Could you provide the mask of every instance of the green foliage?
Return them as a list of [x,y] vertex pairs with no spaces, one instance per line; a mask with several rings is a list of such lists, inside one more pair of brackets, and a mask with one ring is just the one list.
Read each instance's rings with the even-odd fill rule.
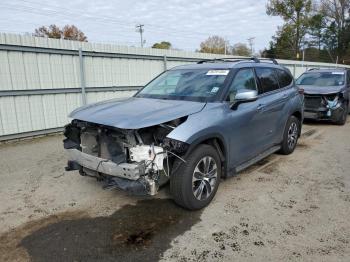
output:
[[276,41],[285,44],[286,40],[288,40],[284,38],[287,36],[289,37],[288,41],[292,44],[289,48],[289,52],[293,52],[295,57],[299,54],[300,48],[302,41],[307,33],[307,31],[310,19],[312,3],[311,0],[270,0],[266,6],[267,10],[266,11],[268,15],[274,16],[278,16],[282,17],[286,24],[281,28],[277,34],[277,38],[281,37],[282,39]]
[[161,41],[163,42],[153,44],[152,48],[163,49],[169,49],[173,46],[172,45],[171,43],[166,41]]
[[268,51],[264,51],[262,55],[268,57],[273,58],[294,59],[296,58],[295,49],[295,44],[294,40],[295,34],[294,27],[288,24],[285,24],[285,25],[279,28],[276,34],[277,35],[273,37],[273,41],[270,42],[270,50]]
[[350,11],[350,0],[309,0],[305,1],[295,0],[270,0],[267,5],[267,14],[275,16],[279,16],[286,22],[277,32],[270,43],[270,47],[262,52],[262,56],[289,59],[294,59],[298,56],[300,60],[304,51],[305,60],[312,61],[350,63],[350,21],[349,17]]

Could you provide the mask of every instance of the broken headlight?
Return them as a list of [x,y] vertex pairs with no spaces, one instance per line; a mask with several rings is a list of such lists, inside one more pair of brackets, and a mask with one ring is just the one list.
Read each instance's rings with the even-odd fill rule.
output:
[[164,149],[169,150],[167,151],[177,152],[175,153],[181,154],[185,153],[189,147],[189,145],[188,144],[177,140],[171,139],[166,137],[163,141],[163,145]]
[[324,105],[329,109],[333,110],[339,108],[341,104],[341,102],[338,95],[334,96],[335,95],[331,96],[324,96]]

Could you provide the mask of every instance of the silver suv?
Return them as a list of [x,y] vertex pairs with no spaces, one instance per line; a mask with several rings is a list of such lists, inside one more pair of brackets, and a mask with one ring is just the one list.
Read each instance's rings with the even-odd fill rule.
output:
[[104,181],[106,187],[115,187],[136,194],[155,195],[160,187],[170,180],[170,189],[175,202],[184,207],[193,210],[202,208],[209,204],[218,189],[220,179],[231,176],[273,153],[278,151],[283,154],[289,154],[294,151],[299,137],[303,120],[303,95],[295,85],[293,78],[288,69],[277,64],[275,60],[268,61],[253,59],[219,59],[199,62],[195,64],[180,66],[167,71],[158,76],[131,98],[120,100],[111,100],[79,108],[72,112],[70,117],[74,119],[65,129],[64,145],[69,159],[66,170],[79,170],[81,175],[92,176]]

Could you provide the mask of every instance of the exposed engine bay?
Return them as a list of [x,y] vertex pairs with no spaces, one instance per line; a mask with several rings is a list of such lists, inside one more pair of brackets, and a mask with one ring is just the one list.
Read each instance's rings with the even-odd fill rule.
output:
[[68,158],[67,171],[74,170],[79,170],[81,175],[94,177],[101,181],[105,181],[105,188],[111,188],[115,187],[137,195],[155,195],[159,187],[168,180],[175,159],[185,161],[182,157],[188,148],[188,144],[167,138],[167,135],[174,129],[186,120],[186,116],[166,123],[135,130],[125,129],[121,129],[78,120],[73,120],[70,124],[65,127],[64,135],[65,135],[64,145]]

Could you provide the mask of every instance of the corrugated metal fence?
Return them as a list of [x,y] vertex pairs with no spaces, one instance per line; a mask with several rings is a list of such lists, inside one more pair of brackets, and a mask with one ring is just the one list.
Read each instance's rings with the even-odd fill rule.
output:
[[[158,74],[165,70],[178,65],[196,62],[200,60],[216,58],[225,56],[180,51],[145,48],[128,47],[105,44],[84,43],[75,41],[60,40],[8,34],[0,34],[0,141],[15,138],[57,131],[68,122],[67,116],[69,112],[83,104],[84,100],[88,103],[118,97],[128,97]],[[288,66],[294,75],[298,76],[309,67],[334,67],[334,64],[313,63],[281,60],[280,63]]]

